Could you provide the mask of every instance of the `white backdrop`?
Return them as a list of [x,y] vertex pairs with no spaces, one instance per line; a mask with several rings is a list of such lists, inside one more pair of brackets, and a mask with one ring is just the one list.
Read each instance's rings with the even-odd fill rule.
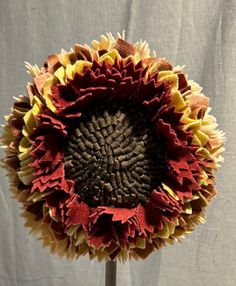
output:
[[[215,286],[236,286],[236,193],[234,187],[236,183],[236,136],[235,131],[236,119],[235,115],[236,105],[236,0],[161,0],[154,1],[130,0],[102,0],[98,1],[86,0],[40,0],[0,0],[0,103],[1,123],[3,123],[3,115],[9,112],[12,102],[12,96],[25,93],[25,85],[29,79],[24,68],[24,60],[41,65],[48,54],[58,51],[62,48],[69,49],[75,42],[90,43],[93,38],[98,38],[102,33],[109,32],[117,33],[125,29],[128,41],[135,42],[141,38],[147,40],[160,57],[165,57],[175,64],[186,65],[186,71],[192,79],[200,83],[204,89],[204,93],[210,97],[210,104],[220,124],[220,128],[226,131],[228,141],[226,145],[225,163],[218,173],[218,195],[207,210],[207,223],[199,227],[180,244],[176,244],[151,255],[146,261],[133,261],[118,265],[118,285],[137,286],[146,285],[169,286],[200,286],[204,285]],[[86,257],[75,261],[67,261],[51,255],[47,249],[42,248],[41,243],[28,234],[28,230],[23,227],[23,220],[19,215],[19,205],[10,198],[5,172],[0,170],[0,286],[75,286],[85,285],[89,286],[104,285],[104,263],[90,262]]]

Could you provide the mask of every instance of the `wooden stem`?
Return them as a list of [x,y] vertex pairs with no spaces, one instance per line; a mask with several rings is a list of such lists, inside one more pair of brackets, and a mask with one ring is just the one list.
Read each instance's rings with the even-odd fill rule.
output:
[[105,276],[105,286],[116,286],[116,278],[117,266],[117,262],[115,261],[109,261],[106,263]]

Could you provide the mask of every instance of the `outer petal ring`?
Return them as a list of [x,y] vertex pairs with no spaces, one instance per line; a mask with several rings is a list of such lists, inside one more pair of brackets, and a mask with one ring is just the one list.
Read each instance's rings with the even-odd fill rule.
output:
[[[87,254],[92,258],[105,259],[114,259],[145,258],[154,250],[181,238],[193,230],[196,224],[204,223],[204,208],[216,194],[214,172],[223,159],[221,155],[224,149],[224,133],[218,130],[215,118],[209,114],[208,99],[201,92],[201,88],[195,83],[189,80],[180,67],[173,67],[167,60],[156,57],[155,53],[151,56],[146,42],[141,41],[132,46],[124,40],[124,35],[119,35],[116,40],[110,33],[93,42],[91,47],[84,45],[75,45],[71,52],[63,52],[49,56],[42,69],[27,64],[28,71],[33,77],[33,82],[27,85],[28,97],[19,97],[13,107],[13,114],[6,117],[7,123],[4,128],[2,144],[7,148],[3,166],[7,168],[15,196],[22,204],[26,223],[35,233],[39,233],[44,245],[50,246],[52,252],[72,258]],[[75,126],[88,111],[98,104],[102,105],[106,102],[115,101],[121,104],[127,100],[144,107],[148,114],[148,119],[155,130],[159,143],[164,142],[165,147],[164,154],[161,158],[165,170],[162,179],[151,191],[145,202],[139,202],[133,207],[126,207],[103,204],[94,206],[87,203],[75,190],[75,181],[67,176],[65,153],[65,142],[69,135],[71,126]]]

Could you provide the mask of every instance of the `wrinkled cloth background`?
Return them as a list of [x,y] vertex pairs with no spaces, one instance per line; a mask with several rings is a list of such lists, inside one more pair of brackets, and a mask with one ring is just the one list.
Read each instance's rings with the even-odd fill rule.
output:
[[[186,65],[185,72],[193,79],[203,86],[205,94],[209,96],[213,114],[217,117],[220,127],[226,132],[227,138],[224,166],[217,173],[218,196],[207,209],[207,224],[200,226],[181,243],[177,243],[153,254],[144,261],[133,261],[118,265],[118,285],[135,286],[148,285],[171,286],[203,286],[231,286],[236,285],[236,194],[234,185],[236,184],[236,136],[235,132],[236,120],[235,112],[236,108],[236,0],[166,0],[148,1],[102,0],[98,1],[86,0],[79,1],[53,0],[23,0],[0,0],[0,121],[4,122],[3,115],[8,114],[13,102],[12,97],[25,93],[25,86],[29,78],[25,72],[24,61],[41,65],[48,54],[59,52],[61,48],[68,50],[76,42],[90,44],[92,39],[96,39],[103,33],[110,31],[115,34],[125,29],[127,40],[134,43],[141,38],[149,42],[151,49],[155,49],[159,57],[165,57],[176,65]],[[0,286],[75,286],[84,285],[89,286],[104,285],[105,263],[91,262],[85,257],[75,261],[68,261],[52,255],[25,229],[23,220],[20,216],[20,205],[10,197],[5,171],[1,169],[0,186]]]

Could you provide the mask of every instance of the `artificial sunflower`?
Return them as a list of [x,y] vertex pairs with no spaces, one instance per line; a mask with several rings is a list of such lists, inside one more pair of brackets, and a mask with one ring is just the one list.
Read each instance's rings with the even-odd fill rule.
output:
[[180,239],[193,230],[196,224],[204,223],[204,209],[216,194],[214,173],[222,159],[224,140],[224,133],[218,130],[215,118],[209,114],[208,98],[202,94],[200,86],[187,78],[180,67],[174,67],[166,60],[150,54],[147,42],[141,41],[133,45],[124,40],[124,35],[118,34],[116,40],[110,33],[93,42],[91,46],[76,44],[71,51],[50,55],[41,68],[27,64],[27,68],[33,79],[27,86],[27,96],[21,96],[14,102],[12,114],[6,117],[7,122],[3,131],[2,142],[6,151],[3,162],[8,171],[11,183],[11,188],[17,200],[22,203],[22,214],[33,233],[37,233],[45,246],[49,246],[52,252],[72,258],[88,254],[90,258],[96,257],[100,260],[139,258],[145,258],[156,249]]

